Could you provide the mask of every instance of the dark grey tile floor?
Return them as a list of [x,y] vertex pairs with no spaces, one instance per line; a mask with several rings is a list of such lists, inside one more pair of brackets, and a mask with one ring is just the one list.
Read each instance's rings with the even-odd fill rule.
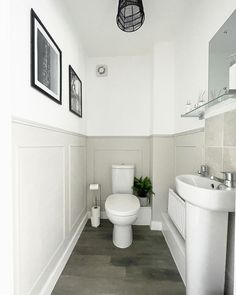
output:
[[96,229],[92,228],[89,220],[67,264],[52,293],[54,295],[155,295],[185,295],[185,288],[171,255],[161,232],[152,231],[146,226],[133,226],[134,238],[133,244],[128,249],[119,249],[114,246],[112,242],[112,224],[106,220],[102,220],[101,226]]

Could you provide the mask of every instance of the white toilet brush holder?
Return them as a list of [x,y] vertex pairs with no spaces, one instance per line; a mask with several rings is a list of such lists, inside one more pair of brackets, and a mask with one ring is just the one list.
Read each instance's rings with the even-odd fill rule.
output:
[[100,206],[93,206],[91,210],[91,223],[92,227],[98,227],[100,224]]

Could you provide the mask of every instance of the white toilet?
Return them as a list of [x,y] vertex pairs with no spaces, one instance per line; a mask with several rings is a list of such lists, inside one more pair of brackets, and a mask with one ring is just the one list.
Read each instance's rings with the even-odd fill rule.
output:
[[133,238],[132,229],[132,225],[136,219],[138,212],[140,208],[140,203],[137,197],[132,194],[132,189],[134,178],[134,165],[112,165],[112,194],[107,197],[105,204],[105,208],[107,216],[114,225],[113,232],[113,242],[115,246],[121,248],[125,248],[129,247],[132,243]]

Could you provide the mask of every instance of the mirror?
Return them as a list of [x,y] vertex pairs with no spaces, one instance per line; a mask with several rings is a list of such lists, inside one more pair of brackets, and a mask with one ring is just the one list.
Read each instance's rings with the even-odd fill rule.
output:
[[229,18],[214,36],[211,40],[209,44],[209,75],[208,96],[210,100],[226,93],[230,90],[236,90],[236,9],[233,14]]

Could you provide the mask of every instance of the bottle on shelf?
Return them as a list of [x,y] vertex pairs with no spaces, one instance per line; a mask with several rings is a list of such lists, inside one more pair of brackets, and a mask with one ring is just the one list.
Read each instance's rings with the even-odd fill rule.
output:
[[190,100],[187,100],[186,107],[186,113],[190,112],[192,109],[192,105]]

